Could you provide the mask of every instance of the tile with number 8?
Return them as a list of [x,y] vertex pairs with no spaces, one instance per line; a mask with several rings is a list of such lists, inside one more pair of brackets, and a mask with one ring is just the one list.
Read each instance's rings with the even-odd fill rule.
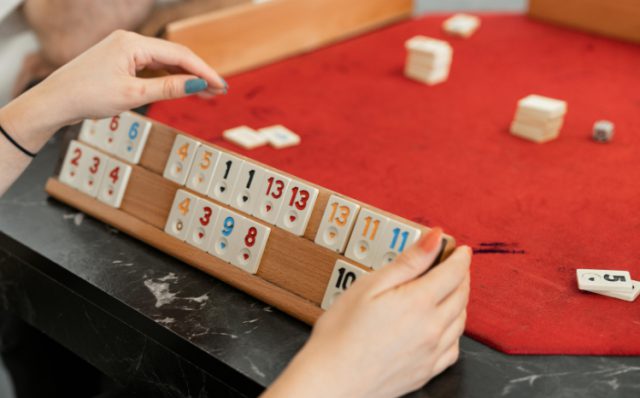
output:
[[372,267],[374,262],[376,249],[382,238],[382,233],[385,229],[389,221],[388,217],[381,215],[363,207],[360,211],[346,250],[345,256],[365,266]]
[[132,170],[131,166],[121,161],[110,158],[107,163],[107,166],[99,190],[97,199],[115,208],[120,208],[128,183]]
[[277,226],[299,236],[303,236],[312,212],[319,192],[317,188],[304,184],[298,181],[292,180],[286,191],[286,195],[278,216]]
[[344,253],[348,239],[360,208],[358,204],[347,200],[336,195],[331,195],[324,212],[319,229],[315,238],[315,243],[319,245],[330,249],[339,253]]
[[198,200],[196,196],[180,188],[176,193],[165,228],[166,233],[180,240],[185,241],[189,228],[194,217],[196,205]]
[[265,173],[264,169],[252,163],[245,161],[240,170],[229,204],[233,207],[247,214],[252,214],[256,203],[257,203],[257,197],[263,181]]
[[242,220],[239,224],[238,228],[240,240],[240,245],[233,247],[233,253],[230,262],[234,265],[252,274],[257,273],[270,233],[270,228],[242,216]]
[[152,124],[150,121],[146,120],[132,112],[125,112],[120,115],[118,133],[121,137],[115,150],[115,155],[122,159],[134,164],[138,164],[142,154],[149,135]]
[[187,233],[186,242],[204,251],[207,251],[213,235],[213,229],[221,208],[217,205],[209,201],[202,198],[198,198],[194,208],[194,217]]
[[257,199],[252,215],[268,223],[275,225],[278,219],[278,215],[285,199],[285,194],[292,179],[266,169],[261,188],[258,190]]
[[200,142],[180,134],[178,134],[175,139],[171,152],[163,173],[164,177],[180,185],[184,185],[188,176],[198,148],[200,146]]
[[106,168],[109,157],[97,150],[86,147],[87,155],[80,164],[80,182],[77,188],[81,191],[92,197],[96,197]]
[[334,267],[321,304],[322,309],[327,310],[340,295],[345,291],[361,276],[368,272],[343,260],[337,260]]
[[206,195],[210,187],[211,181],[213,177],[213,173],[220,157],[220,151],[206,145],[202,145],[196,150],[195,158],[191,167],[186,184],[187,187],[201,194]]
[[376,245],[375,253],[371,265],[374,270],[378,269],[394,261],[397,256],[417,241],[421,235],[421,230],[392,219],[390,219],[382,232],[381,240]]
[[64,183],[76,189],[80,186],[80,169],[82,160],[90,155],[89,148],[77,141],[73,140],[69,144],[62,168],[59,175],[59,180]]
[[224,204],[229,204],[234,187],[244,161],[235,156],[222,151],[216,168],[213,173],[213,176],[209,190],[208,196]]
[[213,228],[212,239],[208,252],[226,262],[230,262],[233,254],[241,247],[241,226],[243,217],[230,210],[222,207]]

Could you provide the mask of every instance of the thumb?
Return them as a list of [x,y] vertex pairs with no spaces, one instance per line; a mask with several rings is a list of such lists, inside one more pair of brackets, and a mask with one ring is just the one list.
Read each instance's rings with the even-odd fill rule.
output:
[[442,240],[442,229],[436,227],[423,237],[414,245],[410,247],[393,262],[380,270],[373,273],[370,282],[371,291],[375,296],[412,280],[425,273],[433,264],[439,252]]
[[192,75],[179,75],[171,75],[155,78],[141,79],[144,89],[140,90],[142,96],[141,100],[145,103],[149,103],[164,100],[180,98],[206,90],[209,84],[204,80]]

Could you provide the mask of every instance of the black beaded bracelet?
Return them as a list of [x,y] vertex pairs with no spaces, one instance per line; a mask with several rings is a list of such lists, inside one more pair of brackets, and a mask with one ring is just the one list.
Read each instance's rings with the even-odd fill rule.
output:
[[37,155],[35,153],[31,152],[22,146],[13,139],[1,125],[0,126],[0,131],[15,147],[28,156],[32,158],[33,158]]

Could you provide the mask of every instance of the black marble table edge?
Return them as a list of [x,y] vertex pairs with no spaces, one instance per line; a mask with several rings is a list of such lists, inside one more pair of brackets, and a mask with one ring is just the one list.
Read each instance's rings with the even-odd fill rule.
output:
[[[447,396],[560,396],[640,396],[640,382],[636,381],[640,371],[640,360],[636,357],[508,356],[465,337],[462,341],[461,361],[414,396],[432,397]],[[114,297],[101,288],[68,270],[65,266],[41,254],[37,248],[30,247],[15,239],[10,225],[5,225],[0,219],[0,241],[2,249],[12,257],[72,290],[80,296],[157,341],[202,369],[214,373],[219,372],[218,377],[235,386],[244,386],[247,395],[256,395],[273,380],[290,359],[296,350],[289,350],[286,354],[273,359],[278,362],[268,377],[259,378],[244,369],[234,368],[191,341],[157,322],[120,298]],[[5,198],[0,199],[0,211],[16,210],[16,206],[6,205],[16,198],[10,193],[18,191],[42,193],[44,182],[52,172],[50,163],[57,158],[62,146],[60,140],[54,139]],[[277,318],[269,332],[278,333],[277,326],[294,325],[292,329],[285,332],[297,340],[295,345],[300,346],[308,336],[309,329],[294,319],[275,311],[267,311],[266,318]],[[60,215],[74,211],[50,198],[37,205],[41,212],[54,212]],[[117,239],[132,251],[140,250],[134,239],[120,234]],[[210,278],[216,289],[226,290],[233,289]],[[261,304],[250,297],[244,297],[245,303]],[[175,260],[169,262],[174,267],[185,267]],[[265,355],[269,355],[268,347],[260,347]],[[235,291],[234,296],[241,297],[243,293]],[[102,223],[92,220],[93,227]]]

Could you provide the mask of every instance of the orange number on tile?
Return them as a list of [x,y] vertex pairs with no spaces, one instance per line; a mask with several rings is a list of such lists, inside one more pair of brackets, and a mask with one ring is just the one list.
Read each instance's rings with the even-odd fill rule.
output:
[[185,159],[188,155],[189,144],[187,143],[186,143],[180,147],[177,152],[178,155],[183,162]]
[[190,202],[190,198],[185,198],[179,205],[178,207],[180,212],[184,215],[185,215],[189,212]]

